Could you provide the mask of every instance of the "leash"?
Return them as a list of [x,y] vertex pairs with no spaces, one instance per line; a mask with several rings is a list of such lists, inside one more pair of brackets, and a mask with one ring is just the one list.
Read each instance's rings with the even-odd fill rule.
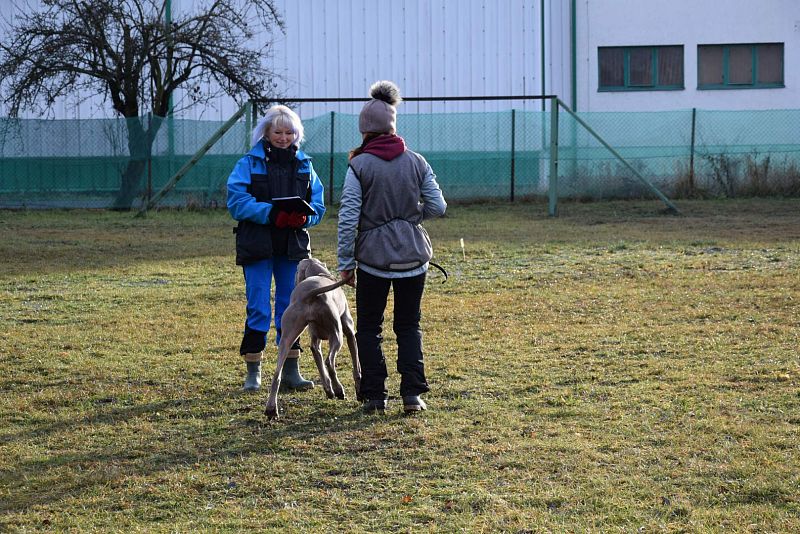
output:
[[432,261],[429,261],[429,264],[435,267],[440,271],[442,272],[444,276],[444,280],[442,282],[443,285],[446,282],[448,278],[448,274],[446,270],[438,264]]

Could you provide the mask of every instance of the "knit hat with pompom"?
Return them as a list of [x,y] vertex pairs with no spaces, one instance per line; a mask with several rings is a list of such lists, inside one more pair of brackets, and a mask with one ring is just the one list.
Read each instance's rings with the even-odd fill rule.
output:
[[364,105],[359,117],[359,132],[364,133],[396,133],[396,107],[401,101],[400,91],[396,84],[390,81],[376,81],[370,88],[370,94],[371,100]]

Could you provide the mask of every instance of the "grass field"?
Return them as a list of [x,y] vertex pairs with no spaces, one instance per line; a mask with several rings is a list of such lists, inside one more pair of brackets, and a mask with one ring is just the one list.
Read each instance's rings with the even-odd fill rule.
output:
[[[680,202],[681,217],[662,215],[660,203],[562,204],[560,218],[547,218],[542,204],[452,206],[447,218],[427,223],[439,262],[450,271],[448,283],[432,271],[423,304],[429,411],[415,417],[402,417],[397,400],[399,379],[391,366],[391,407],[385,416],[363,416],[353,396],[347,356],[339,359],[349,401],[326,401],[321,390],[281,395],[282,420],[268,422],[262,414],[266,393],[241,393],[244,365],[237,354],[244,314],[243,280],[233,261],[232,225],[225,212],[160,212],[143,219],[112,212],[0,212],[0,531],[72,531],[479,532],[798,532],[800,521],[800,200]],[[335,266],[335,216],[311,231],[316,256]],[[318,376],[309,356],[300,362],[305,376]],[[389,319],[385,345],[390,356],[395,347]]]

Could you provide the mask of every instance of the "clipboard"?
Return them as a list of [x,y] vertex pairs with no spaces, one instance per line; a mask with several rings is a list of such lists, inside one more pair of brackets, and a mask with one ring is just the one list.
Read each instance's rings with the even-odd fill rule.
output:
[[280,211],[301,213],[304,215],[316,215],[316,212],[311,205],[306,202],[305,200],[298,196],[292,196],[290,197],[279,197],[271,199],[270,202]]

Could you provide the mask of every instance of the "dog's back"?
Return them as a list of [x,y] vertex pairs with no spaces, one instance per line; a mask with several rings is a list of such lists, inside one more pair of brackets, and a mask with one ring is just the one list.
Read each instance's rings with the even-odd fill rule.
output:
[[338,328],[337,325],[348,308],[346,297],[343,290],[339,287],[328,289],[333,283],[331,279],[326,276],[311,276],[296,286],[292,296],[292,301],[302,301],[305,311],[304,317],[309,325],[321,339],[329,339],[326,333]]
[[301,261],[296,274],[296,285],[291,296],[291,301],[301,301],[313,307],[315,298],[321,298],[326,301],[335,303],[335,307],[340,315],[346,310],[347,306],[346,296],[340,287],[345,284],[345,280],[336,281],[330,273],[324,263],[314,258],[309,258]]

